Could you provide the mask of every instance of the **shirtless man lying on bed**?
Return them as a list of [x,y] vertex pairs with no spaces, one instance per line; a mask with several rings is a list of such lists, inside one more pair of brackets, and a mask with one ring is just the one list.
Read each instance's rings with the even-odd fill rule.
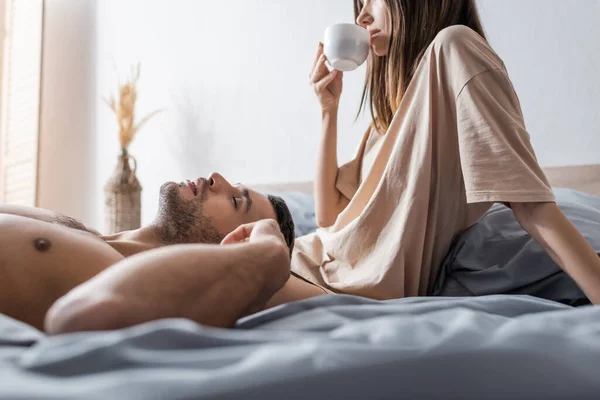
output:
[[0,312],[52,334],[79,331],[118,329],[161,318],[186,318],[205,324],[220,327],[230,327],[242,316],[286,301],[323,294],[318,288],[290,276],[290,254],[294,244],[294,225],[285,202],[278,197],[266,196],[240,185],[230,185],[220,174],[212,174],[208,179],[200,178],[194,182],[180,183],[168,182],[161,187],[159,209],[154,223],[138,230],[103,236],[73,219],[40,209],[0,204]]

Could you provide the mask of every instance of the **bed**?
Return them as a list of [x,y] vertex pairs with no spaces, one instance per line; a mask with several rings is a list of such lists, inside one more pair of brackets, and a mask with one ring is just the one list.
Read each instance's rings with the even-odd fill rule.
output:
[[[161,320],[114,332],[73,334],[49,338],[30,326],[0,315],[0,399],[205,399],[338,398],[377,399],[455,398],[470,399],[597,399],[600,392],[600,309],[592,306],[576,307],[526,295],[412,298],[382,302],[350,296],[337,295],[321,297],[285,305],[242,319],[233,330],[213,329],[181,319]],[[546,173],[554,186],[586,192],[590,199],[600,195],[600,166],[548,168]],[[306,183],[261,187],[266,191],[310,193],[312,185]]]

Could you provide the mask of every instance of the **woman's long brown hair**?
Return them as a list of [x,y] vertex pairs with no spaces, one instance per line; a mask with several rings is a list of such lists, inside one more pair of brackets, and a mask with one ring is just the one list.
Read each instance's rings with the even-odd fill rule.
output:
[[[383,0],[386,4],[391,17],[392,28],[390,45],[388,55],[381,57],[376,57],[371,51],[367,67],[367,75],[360,107],[359,114],[364,110],[366,104],[370,102],[370,109],[375,127],[380,133],[385,133],[389,127],[394,116],[418,66],[427,48],[442,29],[455,25],[464,25],[472,29],[484,38],[485,36],[476,6],[475,0]],[[359,15],[362,9],[362,0],[354,0],[355,20]]]

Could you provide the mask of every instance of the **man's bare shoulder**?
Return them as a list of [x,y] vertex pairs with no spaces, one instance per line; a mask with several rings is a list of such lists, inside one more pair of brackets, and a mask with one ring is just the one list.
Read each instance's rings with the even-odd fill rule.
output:
[[0,312],[41,329],[46,311],[56,300],[77,286],[87,281],[107,268],[123,259],[123,256],[105,241],[89,232],[64,226],[58,223],[48,222],[47,218],[35,218],[28,214],[4,212],[5,208],[0,214]]
[[69,228],[85,232],[88,232],[96,236],[100,236],[100,234],[95,230],[86,226],[78,220],[49,210],[38,208],[7,204],[0,204],[0,214],[14,215],[37,220],[49,223],[60,225]]

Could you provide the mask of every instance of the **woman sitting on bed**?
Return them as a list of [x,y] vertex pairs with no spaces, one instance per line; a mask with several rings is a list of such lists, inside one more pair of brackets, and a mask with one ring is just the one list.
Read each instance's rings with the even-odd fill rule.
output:
[[291,269],[296,275],[273,299],[272,304],[327,293],[346,293],[381,299],[428,295],[439,271],[440,264],[458,235],[474,224],[496,202],[510,206],[518,221],[545,249],[562,269],[571,276],[593,303],[600,303],[600,260],[591,247],[555,204],[553,193],[537,161],[526,130],[519,102],[503,62],[486,41],[474,0],[354,0],[356,23],[370,31],[372,49],[369,59],[362,105],[370,108],[373,120],[360,145],[355,160],[338,168],[336,152],[338,106],[342,90],[342,72],[328,71],[321,43],[309,78],[322,107],[322,130],[315,188],[317,220],[322,229],[315,234],[298,239]]

